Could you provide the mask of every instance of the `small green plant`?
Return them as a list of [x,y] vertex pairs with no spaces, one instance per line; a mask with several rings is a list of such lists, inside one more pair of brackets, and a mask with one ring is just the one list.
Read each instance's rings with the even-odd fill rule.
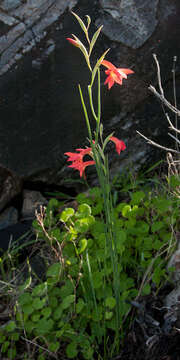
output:
[[[7,355],[9,359],[17,359],[18,349],[23,346],[24,352],[24,358],[41,360],[53,357],[59,359],[63,351],[65,358],[84,359],[109,358],[116,353],[116,345],[113,340],[116,330],[116,299],[113,292],[112,282],[114,269],[111,260],[110,249],[106,245],[102,195],[101,188],[91,188],[88,192],[79,194],[76,198],[78,209],[66,208],[60,212],[61,203],[55,199],[51,199],[45,212],[41,212],[34,223],[40,241],[44,240],[44,251],[45,257],[47,248],[51,249],[51,256],[46,257],[47,267],[45,281],[37,282],[33,285],[29,279],[17,288],[11,319],[0,328],[1,353]],[[131,307],[130,302],[142,295],[150,294],[152,284],[157,292],[167,279],[166,268],[166,257],[173,249],[175,242],[171,228],[175,231],[178,226],[179,216],[178,199],[171,197],[167,198],[167,194],[158,194],[141,190],[130,191],[126,201],[117,204],[114,210],[114,219],[117,237],[116,242],[116,249],[118,256],[118,276],[120,280],[119,296],[120,302],[119,315],[120,313],[119,334],[121,344],[130,320],[127,316]]]

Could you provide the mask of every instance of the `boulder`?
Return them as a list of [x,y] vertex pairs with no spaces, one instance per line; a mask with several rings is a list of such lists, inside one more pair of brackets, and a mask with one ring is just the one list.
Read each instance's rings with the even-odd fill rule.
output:
[[[79,50],[69,44],[65,39],[73,33],[84,39],[82,32],[76,20],[68,10],[72,9],[84,19],[87,13],[92,17],[92,31],[94,32],[100,24],[103,24],[103,33],[99,36],[97,48],[92,53],[93,63],[108,47],[112,48],[106,58],[118,67],[131,68],[135,73],[123,81],[123,86],[115,85],[109,92],[104,85],[105,75],[102,68],[102,116],[106,135],[113,131],[115,135],[126,142],[127,150],[122,153],[119,158],[109,145],[110,159],[113,173],[119,172],[125,165],[138,167],[146,165],[150,162],[155,161],[162,156],[159,151],[153,148],[137,135],[136,130],[140,131],[149,137],[163,145],[172,144],[167,134],[168,128],[161,105],[147,89],[150,84],[157,86],[156,68],[152,54],[156,53],[160,62],[163,86],[168,100],[173,101],[172,72],[172,58],[180,55],[179,39],[180,35],[179,19],[180,5],[179,0],[157,0],[147,1],[117,0],[85,1],[43,0],[36,2],[31,0],[10,2],[3,0],[0,5],[0,47],[1,51],[0,68],[1,79],[0,84],[0,163],[14,172],[21,178],[31,181],[42,181],[50,184],[65,185],[68,178],[74,176],[73,170],[67,167],[65,152],[87,145],[87,131],[78,91],[77,84],[81,83],[85,99],[87,93],[86,88],[89,81],[89,73],[85,62]],[[176,64],[177,88],[177,103],[179,99],[179,59]]]

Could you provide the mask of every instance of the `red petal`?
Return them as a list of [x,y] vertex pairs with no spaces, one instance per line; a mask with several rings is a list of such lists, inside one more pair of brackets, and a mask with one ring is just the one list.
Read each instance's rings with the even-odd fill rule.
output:
[[116,150],[119,155],[120,155],[120,152],[125,150],[126,148],[126,147],[125,143],[121,140],[120,140],[117,138],[113,136],[109,139],[114,142],[116,146]]
[[126,74],[131,74],[135,72],[130,69],[124,68],[118,68],[116,69]]
[[108,82],[108,88],[110,91],[111,88],[114,84],[114,80],[110,74],[106,79],[104,84],[106,85]]
[[106,60],[104,60],[100,63],[109,69],[111,70],[115,70],[116,68],[112,63]]

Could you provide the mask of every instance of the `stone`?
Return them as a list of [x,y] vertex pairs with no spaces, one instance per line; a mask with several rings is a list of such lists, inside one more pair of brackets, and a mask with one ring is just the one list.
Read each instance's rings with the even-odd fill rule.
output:
[[4,168],[5,167],[0,166],[0,211],[4,209],[17,195],[19,195],[22,189],[22,180],[14,173],[8,169]]
[[23,220],[27,220],[35,218],[35,211],[38,210],[41,205],[43,206],[47,205],[48,202],[47,201],[42,195],[40,192],[36,191],[26,190],[27,189],[23,190],[23,204],[21,212],[21,217]]
[[17,223],[0,230],[0,254],[2,250],[3,252],[7,251],[10,248],[19,247],[19,245],[22,245],[29,242],[30,240],[35,239],[35,235],[33,234],[32,227],[32,220],[21,223],[19,222]]
[[139,0],[133,1],[135,0],[100,0],[100,4],[103,10],[103,14],[100,16],[96,22],[96,26],[104,25],[102,30],[106,36],[107,35],[110,40],[115,41],[121,42],[127,46],[136,49],[140,47],[148,40],[155,30],[158,23],[157,17],[157,13],[159,0],[153,0],[149,1]]
[[21,5],[22,0],[3,0],[1,4],[0,3],[0,8],[1,8],[5,11],[9,11],[14,9],[20,5]]
[[17,223],[18,221],[18,213],[17,209],[12,206],[6,209],[1,213],[0,214],[0,230],[3,229],[7,228],[7,227]]
[[[38,3],[33,0],[27,0],[25,3],[21,1],[14,7],[8,7],[6,3],[6,8],[7,12],[5,13],[1,9],[5,10],[5,2],[0,7],[0,21],[10,27],[9,31],[0,37],[0,75],[4,74],[10,69],[12,65],[16,63],[19,58],[17,55],[21,50],[24,54],[28,52],[42,39],[47,35],[46,29],[56,21],[58,20],[60,16],[67,8],[71,9],[75,5],[77,1],[53,0],[39,0]],[[0,35],[2,33],[0,25]],[[11,27],[16,24],[18,25],[15,27]]]
[[[33,181],[39,181],[62,186],[70,187],[74,186],[74,180],[79,180],[79,173],[67,167],[65,152],[72,151],[77,148],[87,146],[87,131],[77,86],[79,82],[86,97],[86,87],[89,82],[89,73],[85,62],[80,52],[66,41],[66,37],[73,33],[83,39],[82,30],[77,23],[76,19],[67,11],[76,2],[60,0],[52,3],[40,1],[36,10],[34,3],[25,1],[8,15],[17,19],[19,23],[12,27],[3,28],[2,36],[6,36],[8,40],[12,30],[21,24],[25,24],[25,28],[1,54],[0,71],[1,76],[0,89],[0,162],[4,167],[8,167],[20,177]],[[160,63],[163,87],[168,100],[173,101],[172,70],[172,60],[174,56],[180,57],[180,50],[178,44],[180,34],[179,19],[180,4],[178,0],[160,0],[149,2],[134,2],[135,6],[142,5],[143,20],[138,12],[139,19],[146,22],[153,21],[153,26],[147,28],[149,32],[140,31],[140,20],[134,32],[138,33],[133,37],[129,35],[126,42],[112,40],[110,31],[99,36],[97,49],[92,52],[92,64],[107,48],[111,48],[106,58],[118,67],[131,68],[135,73],[123,81],[123,86],[114,85],[110,91],[104,86],[105,76],[103,66],[101,70],[102,109],[102,116],[105,136],[113,131],[114,135],[125,141],[127,148],[119,157],[115,152],[112,145],[108,145],[107,149],[111,166],[111,174],[119,174],[128,166],[136,169],[147,166],[162,158],[166,155],[148,144],[136,133],[136,129],[146,136],[163,145],[174,146],[168,135],[168,126],[161,105],[148,89],[149,85],[157,86],[157,79],[156,68],[152,54],[156,53]],[[103,16],[109,16],[112,22],[119,26],[119,18],[115,6],[122,9],[123,17],[129,21],[127,8],[133,3],[129,1],[101,1],[101,9],[96,1],[84,0],[77,6],[73,10],[84,19],[87,13],[92,17],[92,30],[96,30]],[[179,59],[176,63],[177,75],[177,104],[180,100]],[[95,178],[95,169],[87,169],[88,176]],[[136,36],[139,40],[140,32],[142,44],[134,47]],[[135,25],[135,14],[131,17]],[[51,5],[47,11],[47,4]],[[1,46],[5,46],[5,39]],[[107,27],[104,23],[104,32]],[[132,40],[132,45],[127,41]],[[106,11],[102,8],[106,5]],[[83,184],[79,183],[79,189]]]

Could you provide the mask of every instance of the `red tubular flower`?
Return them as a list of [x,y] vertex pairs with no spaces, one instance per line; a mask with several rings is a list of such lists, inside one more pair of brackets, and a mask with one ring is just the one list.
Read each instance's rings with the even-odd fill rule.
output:
[[87,162],[79,161],[75,161],[70,165],[67,167],[73,168],[79,171],[80,173],[80,177],[84,176],[85,179],[85,169],[87,166],[94,165],[95,163],[95,161],[91,160],[93,161],[85,161]]
[[65,155],[67,155],[69,157],[67,161],[72,161],[72,164],[67,167],[69,167],[73,168],[79,171],[80,173],[80,177],[84,176],[85,179],[85,168],[90,165],[94,165],[95,163],[95,161],[89,161],[83,162],[83,159],[85,155],[89,155],[92,156],[92,148],[90,147],[88,148],[82,149],[80,148],[75,150],[79,152],[79,153],[66,152]]
[[92,154],[92,150],[89,146],[89,148],[81,149],[76,149],[76,151],[80,152],[78,153],[66,152],[65,155],[69,156],[69,159],[66,161],[82,161],[84,156],[86,155],[90,155]]
[[110,90],[112,86],[113,86],[115,82],[119,84],[120,85],[122,85],[122,82],[123,78],[127,79],[127,74],[131,74],[135,72],[129,69],[123,68],[117,68],[110,62],[106,60],[104,60],[100,63],[109,69],[105,71],[106,75],[108,75],[108,77],[106,79],[104,84],[108,84],[108,89]]
[[88,154],[89,155],[93,154],[92,153],[92,148],[91,147],[83,149],[79,148],[75,150],[79,152],[81,156],[84,156]]
[[109,138],[111,139],[110,140],[114,142],[116,146],[116,150],[119,155],[120,155],[120,152],[125,150],[126,148],[126,147],[125,143],[121,140],[120,140],[117,138],[113,136]]
[[79,46],[78,42],[74,39],[70,38],[66,38],[71,44],[77,47],[79,47]]
[[65,155],[69,156],[69,160],[68,158],[67,161],[73,161],[71,162],[76,161],[80,161],[82,157],[81,154],[76,153],[66,152]]

